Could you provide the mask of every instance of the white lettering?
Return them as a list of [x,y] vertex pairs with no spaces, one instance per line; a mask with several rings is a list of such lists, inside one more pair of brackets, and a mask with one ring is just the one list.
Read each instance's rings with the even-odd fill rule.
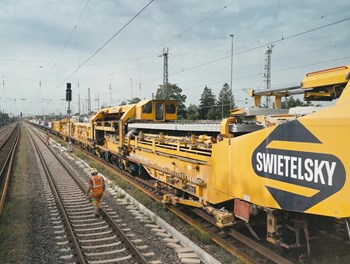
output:
[[283,170],[282,172],[283,165],[284,165],[282,161],[284,157],[280,155],[278,155],[278,162],[277,160],[278,166],[278,170],[277,174],[280,176],[283,176]]
[[277,155],[275,154],[273,154],[274,160],[273,158],[274,162],[273,161],[274,165],[274,174],[277,174],[277,161],[276,163]]
[[298,161],[298,179],[300,180],[304,180],[304,178],[301,171],[302,171],[302,160],[299,156]]
[[277,176],[287,177],[301,181],[312,182],[324,185],[333,186],[333,178],[336,169],[337,163],[324,160],[292,156],[281,155],[268,153],[256,152],[256,169],[257,171],[271,174]]
[[322,160],[319,164],[319,160],[315,160],[314,175],[314,180],[316,184],[318,182],[318,178],[319,178],[321,183],[324,184],[325,184],[324,178],[323,175],[322,168],[325,162],[325,161]]
[[263,158],[264,168],[264,172],[272,173],[273,163],[272,161],[271,154],[265,153],[263,153]]
[[332,162],[331,168],[328,162],[326,164],[326,168],[328,176],[328,185],[331,186],[332,186],[333,180],[334,171],[335,171],[336,162]]
[[311,182],[313,178],[313,172],[311,168],[309,167],[313,165],[313,160],[309,158],[308,157],[305,161],[305,168],[308,173],[309,174],[305,173],[304,172],[304,177],[306,181]]
[[289,177],[293,178],[297,178],[297,174],[296,176],[295,171],[297,169],[297,165],[295,164],[297,160],[297,157],[291,157],[291,176]]
[[256,168],[258,171],[262,171],[262,161],[261,163],[262,153],[260,152],[258,152],[256,156],[257,162],[258,163],[256,167]]
[[283,156],[284,160],[286,161],[285,164],[285,176],[288,177],[289,177],[289,166],[290,156]]

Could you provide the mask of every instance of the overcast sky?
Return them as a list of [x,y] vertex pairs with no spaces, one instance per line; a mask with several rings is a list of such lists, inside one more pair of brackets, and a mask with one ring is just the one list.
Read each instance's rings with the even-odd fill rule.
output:
[[[206,84],[217,96],[225,81],[230,85],[231,71],[231,44],[233,39],[233,90],[237,105],[241,107],[251,105],[251,98],[245,105],[246,89],[264,89],[264,68],[267,46],[273,44],[272,59],[271,88],[298,84],[307,72],[350,64],[350,2],[346,0],[298,0],[294,1],[280,0],[235,0],[154,0],[149,6],[127,25],[130,20],[148,4],[148,0],[1,0],[0,9],[0,110],[13,113],[36,114],[66,112],[65,91],[67,82],[72,83],[73,96],[72,107],[73,113],[78,111],[78,94],[80,94],[81,112],[87,110],[88,87],[91,91],[92,108],[111,103],[117,105],[122,101],[135,97],[150,99],[163,81],[163,48],[169,48],[169,82],[177,84],[187,97],[186,104],[197,104]],[[106,44],[116,34],[114,38]]]

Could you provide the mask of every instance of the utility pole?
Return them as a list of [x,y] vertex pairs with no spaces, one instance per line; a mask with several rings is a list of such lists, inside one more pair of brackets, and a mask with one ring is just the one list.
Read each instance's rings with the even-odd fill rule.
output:
[[[271,46],[267,46],[267,50],[265,53],[267,56],[266,60],[265,58],[266,63],[264,67],[265,71],[264,76],[265,80],[264,81],[266,84],[266,90],[267,90],[271,88],[271,58],[272,50],[274,46],[275,45],[269,45]],[[266,98],[266,107],[268,108],[270,105],[270,98],[268,95]]]
[[130,78],[130,82],[131,94],[130,103],[132,101],[133,97],[132,88],[133,90],[133,85],[132,78]]
[[79,91],[78,96],[78,113],[80,116],[81,112],[80,97],[79,81],[78,83],[78,93]]
[[81,107],[80,102],[80,94],[78,94],[78,112],[80,116],[81,114],[81,108],[80,105]]
[[168,77],[168,60],[169,48],[163,48],[163,52],[162,56],[164,57],[163,68],[163,87],[165,98],[161,98],[164,99],[169,99],[168,96],[169,96],[168,85],[169,84]]
[[88,115],[90,115],[91,111],[91,101],[90,92],[90,88],[88,88]]
[[[233,98],[233,89],[232,85],[233,77],[233,39],[234,35],[232,34],[230,34],[231,40],[231,67],[230,86],[232,96]],[[232,101],[230,97],[230,109],[232,109]]]
[[95,101],[97,101],[97,109],[100,109],[100,105],[99,92],[97,95],[97,98],[95,98]]

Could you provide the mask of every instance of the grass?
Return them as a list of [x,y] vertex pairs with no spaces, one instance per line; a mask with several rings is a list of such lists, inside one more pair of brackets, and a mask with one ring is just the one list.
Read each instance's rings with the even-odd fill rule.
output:
[[[79,158],[83,160],[89,164],[89,166],[96,168],[99,172],[108,177],[112,182],[112,186],[116,185],[123,189],[133,196],[142,204],[143,204],[156,214],[154,216],[150,217],[152,221],[156,222],[158,217],[164,218],[170,220],[173,224],[177,222],[182,222],[182,220],[172,213],[167,210],[165,206],[161,203],[157,202],[153,200],[142,192],[135,188],[126,181],[118,176],[108,168],[100,166],[95,162],[90,159],[84,152],[80,151],[75,151],[74,154]],[[192,227],[187,227],[188,232],[193,239],[201,242],[211,247],[216,245],[211,241],[209,233],[204,231],[200,231]],[[234,260],[234,263],[242,264],[246,263],[244,261],[233,256],[229,255],[227,260],[223,259],[223,263],[230,263]],[[228,255],[224,249],[219,249],[219,255],[224,256]],[[125,194],[117,193],[116,198],[123,199],[126,197]],[[1,232],[0,234],[0,241],[1,239]]]
[[211,239],[209,233],[206,233],[208,232],[198,230],[192,227],[190,227],[189,230],[189,234],[193,237],[202,242],[206,244],[211,244]]
[[126,197],[125,194],[118,193],[116,196],[117,199],[124,199]]
[[101,172],[101,167],[98,165],[99,164],[93,161],[89,161],[91,162],[88,162],[88,164],[91,168],[95,168],[99,171]]
[[76,157],[77,157],[84,160],[85,159],[87,158],[85,154],[81,151],[75,151],[74,153]]
[[[152,221],[156,222],[158,217],[170,220],[174,225],[177,222],[181,222],[183,221],[171,212],[167,210],[164,204],[155,201],[142,192],[135,188],[126,181],[118,176],[108,168],[104,167],[89,159],[89,157],[82,152],[78,151],[74,153],[78,157],[86,161],[90,166],[95,168],[101,173],[110,179],[113,185],[111,186],[116,185],[126,191],[137,200],[148,208],[156,214],[150,218]],[[209,233],[202,231],[196,229],[192,227],[188,227],[187,229],[191,238],[200,242],[207,245],[214,245],[212,241]],[[224,263],[231,263],[234,258],[235,263],[244,264],[245,262],[240,259],[231,256],[231,258],[224,261]],[[119,193],[116,196],[116,198],[125,199],[125,194]],[[219,249],[223,251],[222,257],[226,255],[224,249]],[[129,198],[125,200],[129,202]]]
[[90,159],[84,152],[80,151],[77,151],[73,154],[77,157],[83,160],[92,168],[96,168],[98,172],[99,172],[104,175],[113,182],[111,183],[114,184],[125,190],[130,190],[131,187],[129,183],[125,180],[116,175],[116,174],[109,169]]
[[244,264],[246,263],[242,260],[238,258],[237,258],[235,263],[238,264]]
[[139,193],[135,195],[135,198],[142,204],[146,206],[150,206],[152,204],[153,200],[149,197],[143,193],[139,192],[137,192]]
[[152,207],[154,211],[158,214],[163,212],[164,206],[162,203],[156,202],[155,202]]
[[[131,185],[125,180],[121,178],[114,173],[109,169],[100,165],[93,161],[88,158],[85,154],[80,152],[74,153],[80,158],[84,160],[88,163],[90,167],[94,167],[101,173],[108,177],[112,181],[112,185],[116,185],[128,192],[132,196],[142,204],[149,207],[156,214],[155,218],[159,217],[169,219],[172,221],[180,221],[175,214],[165,209],[164,203],[156,202],[142,192],[138,190]],[[209,233],[204,231],[200,231],[192,227],[189,227],[189,232],[190,236],[207,245],[212,244],[212,242]],[[126,196],[123,194],[117,194],[117,198],[123,199]],[[156,221],[156,218],[151,220]]]

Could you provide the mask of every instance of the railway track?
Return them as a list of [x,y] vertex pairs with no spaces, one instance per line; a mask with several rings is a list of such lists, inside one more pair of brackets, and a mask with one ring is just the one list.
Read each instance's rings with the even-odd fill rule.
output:
[[[215,219],[197,209],[193,209],[189,210],[197,217],[190,217],[188,209],[182,210],[181,206],[177,207],[169,205],[166,205],[168,209],[190,225],[200,231],[209,234],[211,240],[218,245],[247,263],[291,263],[293,262],[281,256],[272,250],[261,245],[252,239],[240,233],[233,229],[225,229],[224,236],[222,230],[215,227]],[[83,152],[92,160],[102,166],[106,166],[111,170],[130,184],[161,204],[163,193],[155,188],[154,183],[140,178],[136,178],[125,171],[113,166],[104,160],[97,157],[88,152]],[[75,145],[74,148],[78,149]]]
[[[188,214],[187,207],[185,210],[180,206],[165,205],[168,209],[187,223],[201,232],[208,233],[212,241],[229,252],[245,262],[246,263],[281,263],[288,264],[293,263],[270,249],[262,246],[252,239],[239,233],[233,229],[229,228],[225,229],[226,238],[224,237],[221,229],[216,228],[215,224],[216,220],[212,217],[197,208],[190,209],[190,211],[198,217],[194,218]],[[86,154],[95,162],[108,167],[132,185],[156,201],[161,203],[163,194],[166,193],[161,192],[155,188],[153,183],[142,179],[136,178],[128,173],[88,153]],[[231,238],[231,242],[227,240],[227,236]],[[209,226],[203,223],[209,223]]]
[[1,130],[0,137],[0,217],[1,215],[6,198],[10,179],[11,172],[14,160],[14,156],[16,148],[18,143],[19,137],[19,131],[18,124],[14,126],[9,126]]
[[70,169],[66,161],[45,145],[41,139],[32,131],[28,130],[32,141],[43,168],[44,173],[42,178],[45,189],[45,195],[49,203],[50,215],[53,226],[56,236],[56,243],[60,246],[61,259],[71,262],[99,264],[97,263],[116,263],[114,262],[127,263],[131,262],[138,263],[149,263],[143,255],[141,251],[136,247],[121,228],[116,223],[118,216],[104,203],[100,218],[96,218],[89,200],[85,194],[87,188],[86,183]]
[[[167,205],[167,208],[186,222],[201,232],[206,232],[210,237],[212,241],[218,245],[247,263],[293,263],[297,262],[312,263],[314,259],[322,259],[327,256],[328,253],[322,254],[323,258],[318,252],[318,256],[314,256],[304,259],[299,259],[300,253],[294,254],[288,254],[284,257],[276,252],[274,248],[258,241],[251,236],[231,228],[225,228],[224,230],[216,228],[214,219],[204,213],[200,210],[196,209],[181,208],[181,206],[175,207]],[[109,169],[135,187],[156,201],[161,203],[162,192],[154,188],[154,181],[150,182],[130,175],[126,172],[91,154],[86,152],[83,152],[94,162],[98,163],[105,167],[107,166]],[[338,258],[345,254],[343,249],[340,253],[329,253]]]

